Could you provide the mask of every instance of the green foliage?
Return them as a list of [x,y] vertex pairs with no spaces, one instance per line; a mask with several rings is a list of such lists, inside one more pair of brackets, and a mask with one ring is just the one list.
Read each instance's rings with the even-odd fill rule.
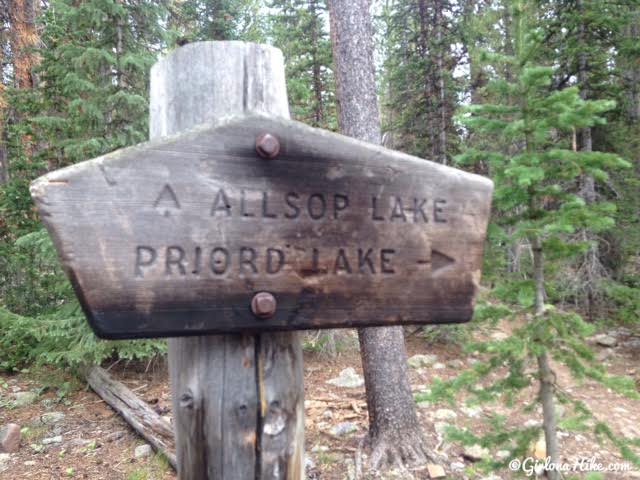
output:
[[54,0],[44,14],[42,20],[44,27],[42,39],[48,48],[41,50],[42,59],[39,68],[43,86],[37,90],[39,112],[29,119],[30,134],[47,146],[37,152],[36,158],[47,159],[48,168],[59,167],[101,155],[112,150],[144,141],[147,137],[148,99],[148,72],[156,57],[156,52],[162,39],[162,33],[158,25],[161,15],[160,2],[125,3],[113,1],[86,0],[78,3],[67,0]]
[[59,264],[51,242],[38,220],[28,190],[29,182],[45,171],[88,159],[121,147],[144,141],[147,136],[149,70],[163,41],[161,26],[163,2],[122,2],[114,0],[53,0],[44,11],[41,18],[41,47],[38,51],[41,60],[35,72],[39,80],[33,89],[11,89],[10,105],[14,120],[7,130],[7,146],[10,159],[10,181],[0,189],[0,325],[4,335],[0,339],[0,369],[15,370],[31,363],[76,367],[88,362],[99,362],[117,355],[123,358],[141,358],[155,355],[165,350],[164,342],[101,342],[91,332]]
[[453,121],[456,98],[461,89],[459,81],[455,79],[453,74],[459,61],[451,49],[460,40],[463,34],[460,27],[461,5],[450,2],[429,2],[408,0],[387,2],[383,8],[381,22],[383,30],[382,47],[385,53],[381,95],[384,108],[383,127],[390,146],[408,153],[442,163],[448,163],[453,155],[458,152],[459,136]]
[[[638,397],[632,379],[609,375],[584,341],[594,333],[594,326],[561,305],[562,277],[573,257],[589,248],[591,240],[576,233],[584,231],[603,232],[614,227],[616,207],[611,201],[584,201],[581,186],[586,178],[593,178],[597,185],[609,183],[611,171],[628,168],[630,164],[614,153],[574,149],[575,132],[588,127],[602,126],[615,103],[609,100],[585,100],[577,86],[557,87],[557,67],[544,64],[540,54],[548,37],[543,18],[534,2],[515,0],[505,5],[505,16],[511,19],[509,36],[512,40],[503,53],[489,52],[485,57],[487,82],[481,97],[484,101],[467,107],[457,120],[471,132],[471,144],[456,160],[461,164],[484,165],[495,183],[493,223],[491,237],[505,253],[527,246],[528,258],[512,269],[508,257],[500,263],[512,270],[494,280],[493,304],[479,306],[478,317],[494,321],[510,321],[512,334],[505,339],[471,343],[468,349],[486,359],[449,381],[434,381],[430,394],[421,396],[422,400],[452,399],[456,391],[465,387],[474,402],[501,401],[513,407],[523,400],[522,392],[543,376],[539,360],[550,357],[567,366],[576,380],[593,379],[624,395]],[[457,432],[452,435],[460,441],[503,448],[523,457],[531,441],[539,435],[538,429],[524,429],[495,417],[489,435],[478,437],[468,432]],[[556,390],[556,400],[572,405],[573,415],[563,420],[564,427],[583,428],[592,415],[585,404]],[[628,292],[619,288],[613,290],[628,303]],[[497,369],[505,371],[494,381],[487,376]],[[626,442],[609,437],[623,452]],[[524,403],[522,408],[531,409],[539,399],[532,399],[532,403]]]
[[187,42],[214,40],[238,40],[258,42],[263,42],[265,38],[264,30],[265,26],[264,15],[261,11],[262,2],[255,0],[186,0],[178,1],[172,0],[170,26],[175,36]]
[[9,280],[2,285],[4,307],[0,304],[0,330],[4,332],[0,340],[0,370],[17,370],[32,363],[39,365],[45,364],[74,368],[89,363],[98,363],[116,356],[125,359],[136,359],[152,357],[166,351],[165,341],[122,341],[116,342],[99,340],[90,329],[72,291],[71,286],[63,274],[50,238],[42,229],[20,237],[13,245],[12,255],[6,258],[1,271]]
[[428,345],[440,344],[453,345],[464,345],[470,340],[470,328],[468,324],[459,325],[454,324],[450,325],[440,325],[426,326],[421,328],[420,337],[424,338]]
[[633,325],[637,324],[640,317],[640,279],[638,279],[638,283],[634,285],[626,285],[622,283],[611,281],[605,282],[604,289],[610,300],[615,307],[613,311],[617,320],[622,323],[629,325]]
[[287,87],[292,117],[313,126],[335,130],[337,126],[335,91],[335,82],[332,69],[332,49],[327,28],[328,14],[325,0],[272,0],[269,4],[272,13],[268,16],[268,27],[272,43],[284,52]]
[[0,327],[5,333],[0,340],[0,370],[17,370],[25,365],[33,363],[37,365],[47,364],[67,368],[78,368],[91,363],[99,364],[103,361],[115,357],[129,360],[148,358],[164,353],[166,349],[166,343],[160,340],[146,341],[103,341],[97,338],[90,329],[84,316],[76,304],[69,302],[54,313],[29,317],[25,317],[14,314],[0,307]]

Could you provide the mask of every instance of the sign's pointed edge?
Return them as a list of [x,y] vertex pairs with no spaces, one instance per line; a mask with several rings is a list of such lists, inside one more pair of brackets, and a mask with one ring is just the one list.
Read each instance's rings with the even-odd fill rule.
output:
[[267,130],[270,123],[297,129],[309,136],[324,137],[329,141],[352,145],[354,149],[365,150],[372,156],[381,155],[393,157],[398,161],[428,163],[436,172],[440,171],[449,178],[457,178],[472,182],[478,189],[493,191],[493,183],[489,178],[444,165],[349,137],[330,131],[309,126],[300,122],[282,117],[270,116],[251,112],[246,114],[223,117],[218,122],[199,125],[188,131],[116,150],[101,156],[50,172],[34,180],[29,187],[32,198],[37,199],[42,197],[46,188],[51,185],[64,185],[72,178],[97,165],[102,172],[107,182],[111,182],[105,168],[109,163],[141,151],[158,149],[180,141],[198,137],[204,133],[215,131],[223,127],[231,127],[235,124],[241,124],[247,121],[259,121],[264,123]]

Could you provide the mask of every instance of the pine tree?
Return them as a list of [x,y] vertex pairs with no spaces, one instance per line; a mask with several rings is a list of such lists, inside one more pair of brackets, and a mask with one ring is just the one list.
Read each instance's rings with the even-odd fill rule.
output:
[[[589,152],[593,150],[621,152],[626,150],[611,140],[617,138],[620,131],[625,129],[625,122],[615,121],[625,116],[625,104],[628,97],[619,80],[625,75],[616,60],[624,49],[623,38],[633,16],[629,11],[638,6],[638,1],[600,3],[586,0],[570,1],[558,1],[540,2],[546,41],[541,45],[542,53],[556,58],[559,66],[554,77],[556,86],[577,85],[582,99],[613,99],[618,106],[607,113],[608,124],[582,128],[576,131],[576,148]],[[600,244],[612,241],[618,244],[626,242],[606,235],[599,235],[586,228],[580,234],[591,244],[585,253],[576,257],[574,267],[575,273],[564,287],[567,292],[587,315],[590,320],[595,320],[603,308],[606,281],[614,273],[611,266],[621,260],[615,258],[615,249],[604,250]],[[583,175],[579,180],[581,197],[588,203],[601,198],[612,198],[617,189],[614,180],[599,184],[589,175]],[[630,199],[625,198],[618,201],[619,206]]]
[[261,12],[262,2],[258,0],[170,0],[169,9],[171,13],[169,24],[177,38],[178,44],[197,41],[220,40],[238,40],[260,42],[264,40],[264,16]]
[[[8,105],[6,90],[7,90],[6,80],[7,76],[5,72],[10,64],[10,41],[9,37],[10,25],[9,4],[8,0],[1,0],[0,3],[0,187],[8,181],[8,164],[6,142],[6,130],[8,113],[7,109]],[[0,223],[0,230],[2,226]]]
[[53,0],[44,16],[43,41],[48,48],[42,50],[41,75],[44,85],[41,91],[40,113],[31,122],[39,138],[47,144],[40,155],[48,161],[47,168],[52,169],[100,155],[112,150],[144,141],[147,137],[148,85],[148,73],[162,45],[162,32],[159,25],[161,9],[159,3],[85,0],[81,2],[66,0]]
[[333,76],[331,44],[327,27],[327,7],[324,0],[277,0],[270,3],[271,14],[269,17],[270,33],[274,46],[281,49],[285,57],[285,61],[288,95],[293,118],[313,126],[335,130],[337,126],[334,89],[335,85]]
[[[98,341],[90,330],[60,267],[48,236],[37,219],[28,191],[29,182],[43,172],[95,157],[119,148],[147,140],[148,101],[147,96],[149,70],[163,44],[163,6],[161,2],[142,2],[122,0],[52,0],[38,22],[42,26],[40,48],[29,53],[40,58],[37,67],[27,69],[30,75],[21,74],[20,78],[30,81],[33,88],[12,89],[10,108],[16,113],[7,133],[11,176],[0,197],[0,209],[7,233],[0,238],[0,327],[6,334],[5,345],[14,344],[17,348],[3,350],[0,360],[0,367],[14,367],[25,361],[37,360],[68,365],[107,357],[117,349],[123,356],[150,355],[163,349],[163,342],[148,342],[115,344]],[[27,352],[28,358],[20,358],[19,352]]]
[[[473,106],[460,119],[470,130],[480,135],[488,135],[501,145],[510,145],[512,149],[468,149],[457,159],[462,163],[486,162],[496,185],[494,199],[497,214],[493,229],[510,228],[510,234],[501,236],[503,242],[525,239],[531,247],[532,260],[525,278],[519,281],[508,279],[496,287],[495,294],[516,304],[511,308],[490,306],[479,309],[479,314],[497,317],[510,316],[516,323],[513,335],[507,339],[477,345],[478,350],[489,354],[490,359],[458,377],[449,386],[476,385],[477,380],[499,365],[507,365],[509,370],[507,377],[486,388],[471,388],[479,398],[494,398],[498,391],[513,399],[514,392],[529,386],[532,380],[524,370],[532,361],[536,363],[540,393],[536,401],[542,405],[544,434],[547,454],[555,465],[560,460],[555,409],[556,399],[571,400],[557,390],[552,361],[565,363],[577,378],[589,376],[629,393],[634,389],[629,381],[609,378],[594,359],[583,338],[593,330],[578,314],[566,311],[554,296],[555,284],[550,273],[569,257],[589,249],[589,244],[574,236],[581,228],[596,232],[613,227],[614,205],[604,202],[587,202],[580,196],[580,179],[587,174],[598,182],[607,182],[610,170],[629,166],[615,154],[575,149],[572,143],[575,131],[604,123],[603,114],[614,106],[611,101],[584,100],[576,86],[554,89],[555,68],[540,63],[538,55],[545,40],[534,1],[516,0],[509,3],[513,43],[513,55],[486,53],[494,74],[486,86],[488,97],[496,101]],[[468,434],[460,439],[487,442],[505,441],[513,456],[524,455],[527,445],[536,434],[535,429],[526,429],[516,435],[501,424],[498,435],[481,439]],[[587,407],[575,399],[576,422],[583,421],[588,413]],[[557,471],[547,471],[548,478],[559,479]],[[442,391],[443,386],[436,383],[432,391]],[[597,428],[607,432],[606,425],[599,424]]]
[[452,76],[461,59],[460,52],[455,52],[453,45],[461,39],[459,24],[454,20],[461,14],[459,4],[442,0],[397,0],[386,5],[383,17],[386,30],[383,41],[386,53],[384,86],[385,128],[387,138],[392,137],[386,143],[390,146],[421,157],[446,164],[457,151],[458,135],[453,120],[460,85]]

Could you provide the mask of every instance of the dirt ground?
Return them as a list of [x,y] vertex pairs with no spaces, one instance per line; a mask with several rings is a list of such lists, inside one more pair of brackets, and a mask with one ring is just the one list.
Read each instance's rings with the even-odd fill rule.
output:
[[[0,479],[52,479],[71,478],[117,480],[167,480],[177,478],[164,458],[154,454],[136,459],[135,449],[144,443],[108,405],[72,377],[56,371],[42,369],[13,375],[0,374],[0,426],[10,422],[19,424],[23,429],[20,449],[0,463]],[[360,440],[367,430],[367,415],[364,388],[344,388],[325,383],[349,366],[362,375],[359,353],[354,342],[335,358],[313,351],[305,351],[305,384],[307,479],[347,480]],[[490,428],[485,421],[489,413],[496,412],[506,415],[510,424],[524,424],[542,420],[539,411],[523,413],[519,407],[536,395],[533,385],[511,409],[500,403],[483,405],[481,409],[465,407],[463,395],[456,404],[418,405],[418,413],[428,448],[436,454],[449,479],[500,479],[523,478],[523,473],[515,473],[506,468],[493,474],[479,471],[477,464],[463,454],[464,447],[439,436],[435,427],[444,425],[442,409],[448,409],[446,423],[460,427],[467,426],[475,432],[486,432]],[[626,398],[593,381],[576,384],[565,369],[555,366],[560,387],[586,403],[616,434],[627,437],[640,437],[640,401]],[[165,365],[156,363],[148,365],[115,365],[110,372],[149,403],[159,414],[171,417],[171,400]],[[438,365],[410,370],[413,392],[425,391],[433,376],[447,379],[460,371],[459,359],[468,367],[474,360],[463,355],[456,345],[429,344],[422,338],[413,335],[407,341],[408,355],[436,354]],[[588,431],[578,433],[560,432],[561,461],[571,463],[592,458],[603,464],[625,462],[616,447]],[[618,333],[618,345],[614,347],[594,346],[599,357],[612,373],[631,375],[639,379],[640,337],[624,330]],[[632,466],[632,471],[604,473],[604,478],[640,478],[640,470]],[[35,398],[25,406],[15,405],[20,392],[35,392]],[[348,423],[352,432],[337,436],[330,431],[340,423]],[[425,469],[413,471],[413,478],[430,478]],[[585,478],[586,473],[577,472],[574,478]],[[496,458],[499,452],[489,452],[490,458]]]

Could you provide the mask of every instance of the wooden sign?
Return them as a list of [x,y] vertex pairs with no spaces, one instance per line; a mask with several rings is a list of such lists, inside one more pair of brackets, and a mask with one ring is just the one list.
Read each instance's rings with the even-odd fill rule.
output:
[[464,322],[470,320],[480,276],[483,245],[490,209],[492,183],[489,179],[284,119],[247,116],[122,150],[45,175],[32,183],[31,192],[95,334],[105,338],[127,338],[196,335],[208,333],[305,329],[421,323]]

